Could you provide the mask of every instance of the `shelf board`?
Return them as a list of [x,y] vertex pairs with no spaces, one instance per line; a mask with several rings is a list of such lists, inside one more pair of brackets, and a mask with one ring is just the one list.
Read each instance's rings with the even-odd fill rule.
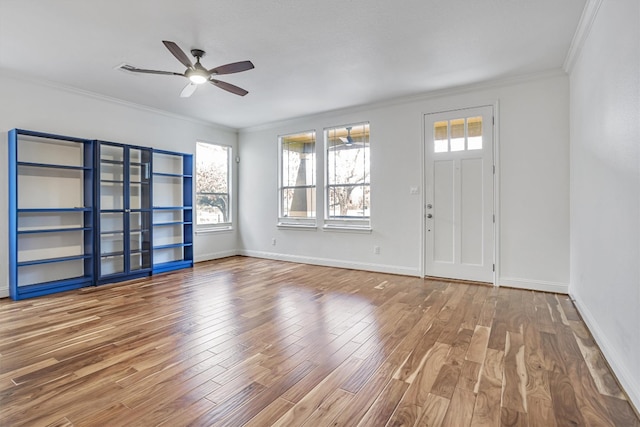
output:
[[139,254],[149,254],[150,252],[150,250],[146,249],[148,250],[139,249],[141,250],[132,250],[130,251],[130,255]]
[[101,178],[100,183],[109,183],[124,184],[124,181],[122,180],[108,180],[102,179]]
[[119,160],[100,159],[100,163],[116,165],[124,165],[124,162]]
[[79,231],[89,231],[93,229],[90,227],[74,227],[72,228],[58,228],[42,229],[38,229],[18,230],[16,234],[29,234],[50,233],[66,232]]
[[166,172],[153,172],[153,176],[164,177],[183,178],[192,178],[192,175],[188,174],[164,173]]
[[155,206],[151,209],[160,211],[163,210],[190,210],[193,208],[190,206]]
[[82,255],[63,257],[35,260],[19,262],[17,263],[18,267],[22,267],[27,266],[44,264],[71,261],[77,260],[88,259],[92,257],[91,253],[90,254]]
[[114,230],[112,231],[102,231],[101,230],[100,235],[111,235],[124,234],[124,230]]
[[148,232],[151,230],[148,228],[139,228],[135,229],[130,229],[129,232],[132,233],[141,233]]
[[190,222],[178,221],[177,222],[173,222],[155,223],[152,225],[155,227],[173,226],[180,225],[191,225],[194,223]]
[[137,184],[144,185],[148,185],[151,183],[148,181],[130,181],[130,184]]
[[51,164],[47,163],[27,162],[20,161],[16,163],[19,166],[35,167],[42,168],[65,169],[68,170],[91,170],[91,167],[74,165],[69,165]]
[[87,207],[81,208],[18,208],[17,211],[19,213],[46,213],[67,212],[89,212],[93,210],[93,208]]
[[184,268],[193,266],[193,260],[188,260],[180,259],[182,260],[177,260],[166,262],[155,264],[153,266],[153,274],[171,271]]
[[185,247],[189,247],[193,245],[192,243],[178,243],[176,244],[163,245],[155,246],[153,248],[154,250],[158,250],[176,248]]
[[100,254],[100,258],[108,258],[124,256],[126,252],[122,251],[118,251],[116,252],[112,252],[102,253]]
[[36,296],[49,294],[55,292],[59,292],[63,290],[67,290],[74,289],[92,284],[94,278],[90,275],[86,275],[45,282],[43,282],[18,286],[18,293],[19,299]]

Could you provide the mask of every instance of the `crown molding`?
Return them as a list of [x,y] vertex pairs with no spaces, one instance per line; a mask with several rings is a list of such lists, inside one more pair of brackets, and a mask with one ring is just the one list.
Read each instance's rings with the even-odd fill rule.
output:
[[603,0],[587,0],[573,38],[562,68],[568,74],[570,74],[581,52],[593,25]]
[[106,102],[138,110],[155,114],[212,128],[222,131],[237,133],[238,129],[226,126],[205,120],[170,112],[140,104],[81,89],[48,80],[40,79],[22,75],[6,69],[0,69],[0,76],[24,82],[29,84],[42,86]]
[[556,68],[538,72],[494,79],[447,88],[435,90],[364,104],[300,116],[237,129],[240,134],[245,134],[295,125],[301,120],[329,118],[346,114],[352,114],[360,112],[417,102],[424,101],[498,87],[502,87],[520,84],[532,81],[565,76],[567,74],[560,68]]

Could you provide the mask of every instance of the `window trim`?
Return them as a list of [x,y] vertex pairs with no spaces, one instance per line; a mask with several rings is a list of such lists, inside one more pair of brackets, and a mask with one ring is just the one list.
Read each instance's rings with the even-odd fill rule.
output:
[[[234,229],[233,217],[234,213],[233,206],[233,178],[234,174],[233,161],[233,147],[231,144],[217,143],[200,140],[196,140],[195,163],[195,183],[194,187],[195,195],[195,201],[194,206],[195,212],[194,229],[196,235],[200,234],[204,234],[224,232],[228,232]],[[227,194],[228,204],[228,221],[215,224],[198,224],[198,206],[197,199],[199,194],[198,189],[198,144],[205,144],[227,148],[227,193],[215,193],[218,194]]]
[[[324,167],[324,220],[323,231],[330,231],[368,233],[372,231],[371,198],[369,201],[369,215],[360,217],[331,217],[329,204],[330,198],[330,189],[334,187],[347,186],[368,186],[370,195],[371,189],[371,147],[370,143],[371,139],[371,125],[370,121],[357,122],[327,127],[323,128],[324,142],[324,154],[325,158]],[[336,129],[369,125],[369,132],[367,144],[369,144],[369,179],[367,183],[351,184],[339,184],[329,185],[329,131]]]
[[[278,135],[277,164],[278,205],[277,218],[277,227],[284,229],[314,230],[317,229],[318,212],[317,205],[317,194],[318,190],[317,177],[317,163],[318,159],[317,150],[317,133],[316,129],[308,129],[299,131]],[[287,137],[306,133],[312,133],[314,140],[314,184],[301,186],[283,186],[283,169],[284,165],[283,156],[283,139]],[[283,190],[292,188],[309,188],[314,189],[314,199],[313,203],[316,207],[313,217],[288,217],[283,215],[284,208],[283,201]]]

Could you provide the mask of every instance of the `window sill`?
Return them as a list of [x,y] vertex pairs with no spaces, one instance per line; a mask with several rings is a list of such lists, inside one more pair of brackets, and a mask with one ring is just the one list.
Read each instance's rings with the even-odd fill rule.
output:
[[208,227],[204,228],[196,229],[195,234],[198,235],[203,234],[201,235],[229,232],[234,231],[233,226],[229,225],[225,226]]
[[365,226],[337,224],[326,224],[322,227],[324,231],[336,232],[355,233],[369,234],[372,233],[372,229],[369,225]]
[[278,229],[304,230],[305,231],[313,231],[317,230],[317,226],[316,224],[292,223],[283,223],[281,222],[277,224]]

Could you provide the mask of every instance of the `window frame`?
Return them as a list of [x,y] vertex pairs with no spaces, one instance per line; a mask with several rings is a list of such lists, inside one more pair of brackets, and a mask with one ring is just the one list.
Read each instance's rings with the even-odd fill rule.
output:
[[[323,229],[329,231],[346,231],[370,233],[372,231],[371,224],[372,211],[371,200],[371,164],[372,153],[370,141],[371,141],[371,123],[366,121],[351,123],[323,128],[324,142],[324,153],[325,157],[324,168],[324,222]],[[368,135],[366,143],[368,147],[368,170],[369,168],[368,179],[366,182],[354,184],[341,183],[337,184],[331,184],[329,175],[330,167],[329,163],[330,159],[329,152],[330,147],[329,138],[329,132],[336,129],[351,128],[368,125]],[[331,188],[346,186],[364,186],[368,187],[369,197],[369,215],[360,217],[341,217],[331,216],[330,211],[330,194]]]
[[[196,234],[226,231],[233,230],[233,217],[234,213],[233,206],[233,176],[234,172],[233,163],[233,147],[231,144],[217,143],[199,140],[196,142],[195,161],[195,186],[194,184],[195,200],[194,206],[195,212],[195,218],[194,223]],[[198,169],[199,165],[198,146],[206,145],[222,147],[227,149],[227,193],[212,193],[222,195],[226,194],[227,198],[227,221],[214,224],[198,224],[198,211],[200,208],[198,204],[198,196],[203,193],[198,192]]]
[[[318,182],[317,171],[318,160],[317,149],[317,133],[315,129],[310,129],[278,135],[278,159],[277,163],[278,207],[278,219],[277,226],[281,228],[292,228],[315,229],[317,225],[318,212],[317,205]],[[283,170],[284,166],[283,151],[283,140],[288,137],[298,135],[307,134],[309,133],[313,135],[313,146],[314,164],[313,185],[295,186],[284,186],[283,179]],[[292,217],[284,215],[284,190],[292,188],[299,188],[314,189],[314,199],[312,203],[315,208],[313,217]]]

